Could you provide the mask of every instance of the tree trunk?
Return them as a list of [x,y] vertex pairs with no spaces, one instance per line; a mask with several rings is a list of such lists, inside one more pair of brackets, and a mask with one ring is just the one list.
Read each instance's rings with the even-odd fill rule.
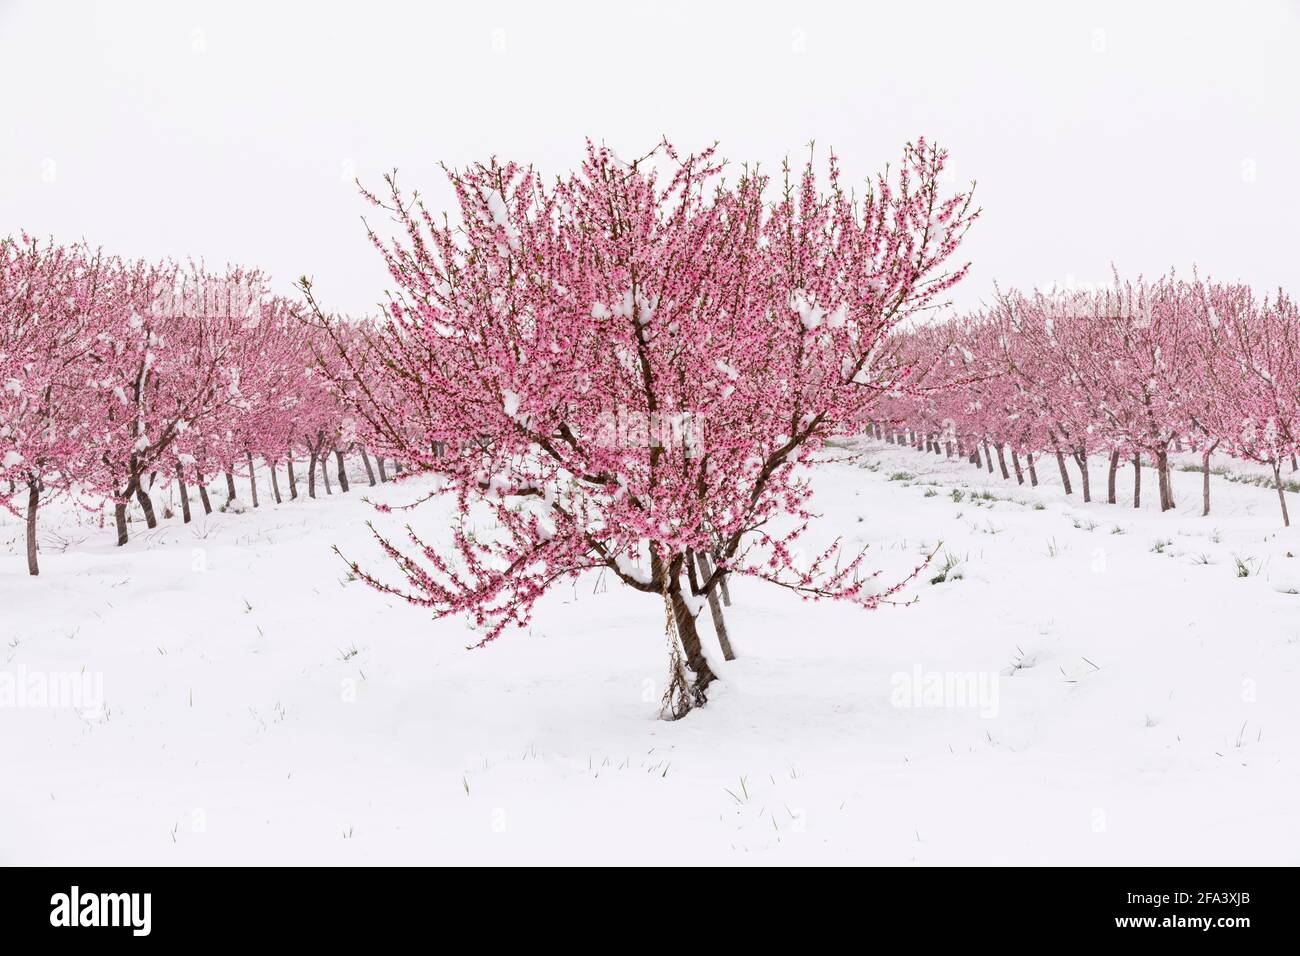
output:
[[[714,626],[725,661],[733,661],[735,657],[727,632],[718,594],[720,587],[720,581],[719,586],[710,590],[707,597]],[[703,579],[707,580],[711,573],[708,560],[702,552],[696,555],[699,570]]]
[[376,459],[378,472],[381,484],[389,481],[386,471],[384,457],[380,455],[376,457]]
[[26,518],[26,546],[29,575],[34,576],[39,575],[37,543],[37,516],[39,505],[39,494],[40,484],[38,480],[33,477],[28,482],[29,486],[28,503]]
[[127,513],[127,499],[115,499],[114,506],[115,523],[117,532],[117,546],[125,546],[128,542]]
[[348,478],[346,473],[344,455],[342,451],[336,449],[335,452],[338,480],[342,492],[346,494],[349,490],[349,485]]
[[[729,592],[729,574],[725,573],[720,576],[719,587],[724,605],[730,607],[732,603]],[[708,554],[701,552],[700,557],[704,564],[706,576],[712,574],[713,564]]]
[[1009,480],[1010,476],[1006,463],[1003,444],[998,443],[996,447],[999,465],[1002,476],[1004,480]]
[[298,490],[296,476],[294,471],[292,454],[290,452],[287,456],[286,461],[291,500],[296,500],[298,496]]
[[1174,505],[1168,465],[1168,452],[1162,449],[1157,455],[1158,482],[1161,500],[1161,512],[1173,509]]
[[716,678],[706,660],[696,625],[696,621],[679,589],[673,589],[670,594],[673,610],[687,665],[695,675],[694,688],[702,699],[707,688]]
[[376,483],[374,471],[366,449],[363,445],[360,450],[367,476],[369,485],[373,487]]
[[269,462],[270,472],[270,476],[274,499],[277,505],[282,504],[282,497],[278,483],[277,466],[277,462]]
[[308,486],[308,496],[313,499],[316,497],[315,489],[316,481],[316,465],[317,457],[314,452],[309,455]]
[[1054,449],[1060,475],[1065,494],[1072,494],[1072,488],[1062,452],[1054,445]]
[[188,490],[184,477],[183,466],[178,460],[176,467],[176,475],[182,507],[183,523],[190,523],[192,519]]
[[1085,453],[1076,451],[1073,456],[1080,471],[1081,477],[1082,494],[1084,502],[1090,502],[1090,476],[1087,463],[1087,457]]
[[1210,460],[1212,449],[1208,449],[1203,453],[1202,460],[1203,484],[1203,516],[1208,516],[1210,512]]
[[1035,464],[1033,455],[1029,453],[1026,454],[1027,464],[1032,487],[1037,487],[1039,483],[1037,477]]
[[1108,503],[1116,505],[1117,499],[1116,481],[1120,455],[1118,450],[1112,450],[1109,461],[1108,484]]
[[152,529],[157,528],[157,520],[152,501],[148,493],[144,489],[142,484],[137,483],[135,493],[137,500],[141,507],[145,517],[147,528]]
[[205,514],[210,515],[212,512],[212,508],[205,479],[201,471],[196,470],[196,475],[201,502],[204,508]]
[[984,438],[983,442],[984,452],[984,459],[987,466],[987,470],[990,474],[994,473],[993,461],[991,451],[988,440]]
[[327,467],[328,459],[328,453],[322,453],[319,457],[320,470],[325,490],[327,495],[332,495],[332,486],[329,476]]
[[1140,452],[1135,452],[1133,457],[1134,477],[1134,509],[1140,508],[1141,502],[1141,470],[1142,468]]
[[1275,484],[1280,504],[1285,527],[1289,527],[1289,518],[1287,506],[1282,485],[1280,478],[1280,461],[1272,461],[1272,467],[1275,479]]
[[250,450],[246,454],[249,473],[249,479],[250,485],[252,506],[255,508],[259,507],[259,503],[256,479],[255,474],[253,457]]
[[1018,453],[1013,447],[1011,453],[1013,467],[1019,485],[1024,485],[1024,476]]
[[228,497],[227,501],[227,505],[237,497],[233,474],[229,468],[224,471],[226,481]]

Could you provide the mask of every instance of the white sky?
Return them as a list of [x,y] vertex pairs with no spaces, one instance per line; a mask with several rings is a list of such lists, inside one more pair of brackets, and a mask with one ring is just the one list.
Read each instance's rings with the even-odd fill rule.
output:
[[205,258],[211,264],[238,261],[270,270],[283,292],[299,274],[310,273],[330,307],[360,313],[381,299],[387,278],[364,236],[353,175],[374,187],[392,166],[439,206],[447,198],[437,161],[458,165],[496,153],[556,173],[579,162],[585,136],[604,141],[624,155],[646,150],[664,134],[685,150],[720,140],[726,157],[775,166],[785,152],[800,156],[809,139],[836,149],[854,180],[896,158],[903,142],[921,133],[948,146],[957,175],[976,179],[984,214],[963,249],[976,268],[955,295],[959,305],[975,305],[998,282],[1005,286],[1105,280],[1112,260],[1124,273],[1159,272],[1172,265],[1300,293],[1300,1],[1233,3],[881,3],[653,3],[404,5],[396,3],[59,3],[0,0],[0,230],[87,239],[125,256]]

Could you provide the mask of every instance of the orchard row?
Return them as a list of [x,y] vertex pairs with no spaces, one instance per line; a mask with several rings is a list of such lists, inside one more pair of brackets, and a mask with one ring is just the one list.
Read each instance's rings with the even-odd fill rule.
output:
[[126,262],[85,246],[63,247],[24,237],[0,242],[0,502],[26,519],[29,572],[38,573],[36,524],[40,507],[60,494],[112,503],[119,545],[129,540],[128,508],[134,501],[150,529],[158,524],[151,493],[174,482],[186,521],[191,520],[190,487],[198,489],[198,506],[210,513],[209,480],[225,475],[227,500],[236,498],[234,475],[238,469],[255,482],[254,458],[269,467],[272,495],[281,501],[279,473],[283,467],[290,498],[299,496],[295,458],[305,466],[306,494],[315,498],[318,472],[327,484],[326,465],[332,459],[344,491],[348,488],[343,456],[359,452],[373,483],[376,465],[381,481],[388,477],[382,455],[374,465],[323,370],[321,343],[330,337],[361,335],[360,325],[342,323],[328,331],[301,319],[293,302],[270,293],[265,275],[237,267],[214,273],[193,264]]
[[1005,479],[1009,456],[1017,479],[1037,484],[1036,455],[1054,458],[1066,494],[1074,493],[1067,461],[1073,461],[1084,501],[1092,499],[1089,456],[1107,460],[1107,500],[1117,502],[1116,478],[1121,463],[1133,465],[1133,506],[1140,506],[1143,462],[1154,468],[1162,511],[1175,506],[1169,474],[1171,452],[1187,450],[1200,454],[1203,474],[1203,514],[1210,512],[1210,458],[1216,452],[1271,468],[1285,524],[1290,524],[1280,470],[1300,452],[1300,309],[1282,292],[1260,298],[1247,286],[1168,274],[1152,282],[1116,280],[1106,289],[1000,294],[992,306],[967,317],[925,327],[902,336],[897,345],[918,372],[912,386],[874,410],[872,430],[881,438],[906,440],[933,452],[966,456],[993,469],[993,454]]

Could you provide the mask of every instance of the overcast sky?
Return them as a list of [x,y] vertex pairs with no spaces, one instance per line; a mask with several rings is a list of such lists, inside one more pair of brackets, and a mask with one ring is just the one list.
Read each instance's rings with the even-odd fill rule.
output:
[[447,198],[437,161],[458,165],[496,153],[558,172],[579,162],[585,136],[605,141],[623,155],[646,150],[664,134],[685,150],[720,141],[726,157],[774,164],[812,141],[837,149],[847,174],[858,179],[896,158],[903,142],[922,134],[949,147],[956,176],[976,180],[984,215],[963,247],[975,269],[954,296],[962,307],[977,304],[994,286],[1104,281],[1112,261],[1126,274],[1190,268],[1300,294],[1300,2],[1206,3],[950,3],[826,4],[808,3],[462,3],[458,4],[173,2],[95,3],[0,0],[0,65],[4,80],[0,130],[0,234],[19,230],[89,241],[126,256],[190,256],[262,266],[284,291],[300,273],[315,276],[319,294],[340,311],[365,312],[381,299],[386,277],[364,237],[354,175],[373,185],[392,166],[439,206]]

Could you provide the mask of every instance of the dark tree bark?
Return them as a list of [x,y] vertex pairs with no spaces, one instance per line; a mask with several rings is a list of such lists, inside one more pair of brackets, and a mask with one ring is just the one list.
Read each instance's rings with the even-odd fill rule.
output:
[[192,519],[188,490],[184,475],[183,465],[178,461],[176,465],[176,475],[179,494],[182,506],[183,523],[190,523]]
[[287,457],[286,461],[291,500],[296,500],[298,496],[298,489],[296,477],[293,465],[293,460],[291,452]]
[[1000,471],[1004,480],[1009,480],[1010,478],[1005,458],[1004,448],[1003,444],[998,443],[996,447]]
[[40,482],[35,478],[29,478],[28,484],[29,488],[27,512],[26,517],[26,549],[29,573],[32,577],[39,575],[37,536],[37,516],[39,505]]
[[212,508],[205,479],[201,471],[196,470],[196,476],[200,497],[205,513],[209,515],[212,513]]
[[1053,447],[1065,494],[1072,494],[1072,488],[1062,452],[1058,447]]
[[227,501],[227,505],[237,497],[233,473],[229,468],[224,471],[226,481],[228,497]]
[[278,482],[277,470],[278,462],[270,462],[269,464],[272,489],[275,502],[278,505],[282,503],[282,498]]
[[687,665],[695,674],[694,689],[701,697],[716,677],[705,659],[695,620],[680,590],[680,586],[670,591],[670,598]]
[[1027,465],[1031,482],[1031,486],[1037,487],[1039,483],[1038,479],[1033,455],[1027,452]]
[[1157,455],[1158,484],[1159,488],[1162,512],[1170,510],[1175,507],[1172,491],[1168,462],[1168,453],[1162,449]]
[[1212,454],[1217,447],[1218,441],[1217,441],[1203,451],[1202,458],[1203,488],[1203,516],[1208,516],[1210,512],[1210,461]]
[[[719,580],[719,589],[724,605],[730,607],[732,603],[729,592],[729,574],[723,573]],[[706,576],[713,573],[713,564],[708,554],[701,552],[700,557],[704,563]]]
[[341,450],[336,449],[335,452],[338,480],[342,492],[346,494],[349,490],[349,482],[346,472],[344,455]]
[[1271,464],[1275,479],[1275,484],[1281,508],[1284,524],[1284,526],[1289,527],[1289,515],[1283,488],[1280,476],[1280,461],[1273,461]]
[[1133,457],[1134,477],[1134,509],[1140,508],[1141,504],[1141,477],[1142,469],[1140,452],[1136,452]]
[[255,508],[259,507],[258,493],[253,458],[250,450],[246,454],[247,463],[249,471],[249,481],[250,485],[252,506]]
[[[733,661],[735,657],[728,635],[718,594],[719,587],[716,587],[709,591],[707,598],[712,619],[725,661]],[[698,553],[696,557],[700,574],[703,580],[707,580],[710,574],[708,558],[702,553]]]
[[1083,500],[1086,502],[1091,502],[1090,493],[1090,476],[1087,463],[1087,456],[1083,452],[1075,451],[1073,456],[1080,471]]
[[308,496],[313,499],[316,497],[315,489],[316,481],[316,465],[317,457],[315,453],[311,452],[309,458],[308,483]]
[[157,519],[151,498],[141,484],[137,483],[135,492],[136,498],[141,507],[145,517],[147,528],[152,529],[157,528]]
[[389,481],[386,471],[384,457],[380,455],[376,458],[378,472],[381,484]]
[[366,448],[362,445],[360,452],[367,475],[369,485],[373,487],[376,483],[375,474]]
[[1112,450],[1109,461],[1108,482],[1108,503],[1116,505],[1117,499],[1116,481],[1120,455],[1118,450]]
[[1016,450],[1012,447],[1011,454],[1013,468],[1019,485],[1024,485],[1024,476],[1019,458]]
[[114,512],[117,535],[117,546],[123,546],[127,544],[129,539],[128,535],[127,520],[127,501],[122,499],[117,499],[114,503]]
[[1203,453],[1202,460],[1203,488],[1203,516],[1208,516],[1210,512],[1210,452],[1207,451]]

